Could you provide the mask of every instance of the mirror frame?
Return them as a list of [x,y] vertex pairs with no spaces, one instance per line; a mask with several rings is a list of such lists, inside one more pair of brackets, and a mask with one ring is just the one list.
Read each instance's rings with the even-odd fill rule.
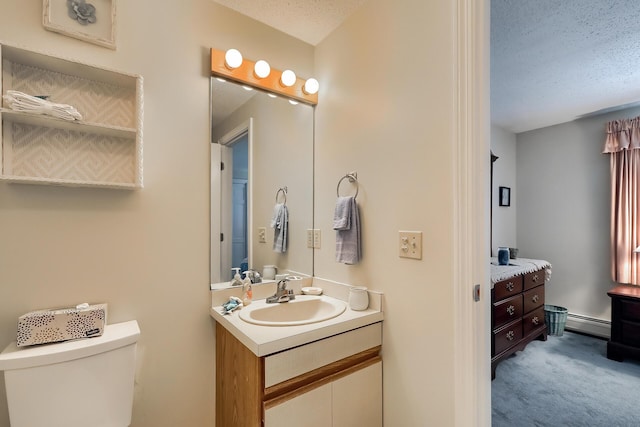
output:
[[[274,82],[282,72],[273,69],[269,78],[267,83],[256,78],[253,73],[253,62],[245,59],[241,67],[234,70],[227,68],[224,62],[224,52],[211,48],[211,78],[221,78],[226,79],[228,83],[251,86],[263,92],[274,93],[287,98],[302,102],[312,107],[312,121],[315,121],[315,106],[317,102],[318,94],[307,94],[303,89],[305,81],[297,77],[294,87],[284,88],[278,81]],[[217,210],[220,210],[219,201],[222,197],[219,184],[221,177],[220,168],[210,167],[210,198],[210,284],[227,282],[222,279],[222,248],[220,244],[214,246],[213,241],[220,242],[223,230],[222,223],[215,224],[211,214]],[[233,141],[245,131],[249,136],[249,149],[248,164],[249,171],[253,170],[253,116],[245,122],[227,133],[223,138],[215,141],[211,140],[211,166],[221,161],[221,147]],[[253,202],[253,178],[250,173],[248,182],[247,197],[247,256],[249,264],[253,268],[254,255],[253,244],[255,240],[252,232],[253,220],[252,206]],[[213,85],[210,83],[210,105],[213,106]],[[312,126],[311,142],[312,146],[311,151],[313,154],[315,137]],[[311,248],[311,270],[308,275],[313,275],[313,248]],[[313,209],[311,209],[311,229],[314,224]],[[211,121],[209,127],[211,133],[213,124]],[[313,189],[313,176],[311,176],[311,184]],[[214,144],[218,148],[214,150]]]

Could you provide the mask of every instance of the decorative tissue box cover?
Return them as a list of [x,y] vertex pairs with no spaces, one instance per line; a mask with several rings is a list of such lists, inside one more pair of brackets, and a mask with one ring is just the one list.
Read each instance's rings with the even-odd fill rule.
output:
[[107,304],[97,304],[82,308],[72,308],[40,310],[27,313],[19,317],[17,332],[17,347],[23,346],[56,342],[82,338],[95,337],[103,334],[107,315]]

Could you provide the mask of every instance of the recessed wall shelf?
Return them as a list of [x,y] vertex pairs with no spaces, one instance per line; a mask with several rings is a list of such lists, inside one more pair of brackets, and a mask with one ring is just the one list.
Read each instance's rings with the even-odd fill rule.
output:
[[0,179],[19,183],[135,189],[143,186],[142,148],[143,94],[142,77],[105,69],[0,43],[1,71],[2,79],[0,88],[3,95],[10,89],[33,95],[46,95],[51,102],[73,105],[82,115],[83,121],[69,121],[35,113],[12,111],[4,101],[0,113],[2,128],[0,136],[0,152],[2,159]]

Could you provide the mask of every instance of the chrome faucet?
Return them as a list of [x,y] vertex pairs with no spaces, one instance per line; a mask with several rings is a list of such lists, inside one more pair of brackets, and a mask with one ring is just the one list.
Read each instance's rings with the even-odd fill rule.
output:
[[296,298],[292,289],[286,289],[288,279],[282,279],[277,284],[276,294],[270,297],[266,298],[266,303],[285,303]]

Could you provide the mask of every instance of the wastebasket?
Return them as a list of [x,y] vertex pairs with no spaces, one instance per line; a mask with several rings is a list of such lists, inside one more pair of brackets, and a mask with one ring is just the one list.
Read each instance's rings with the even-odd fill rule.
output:
[[545,314],[545,322],[547,326],[547,331],[549,335],[562,336],[564,331],[568,312],[567,308],[559,306],[545,304],[544,308]]

